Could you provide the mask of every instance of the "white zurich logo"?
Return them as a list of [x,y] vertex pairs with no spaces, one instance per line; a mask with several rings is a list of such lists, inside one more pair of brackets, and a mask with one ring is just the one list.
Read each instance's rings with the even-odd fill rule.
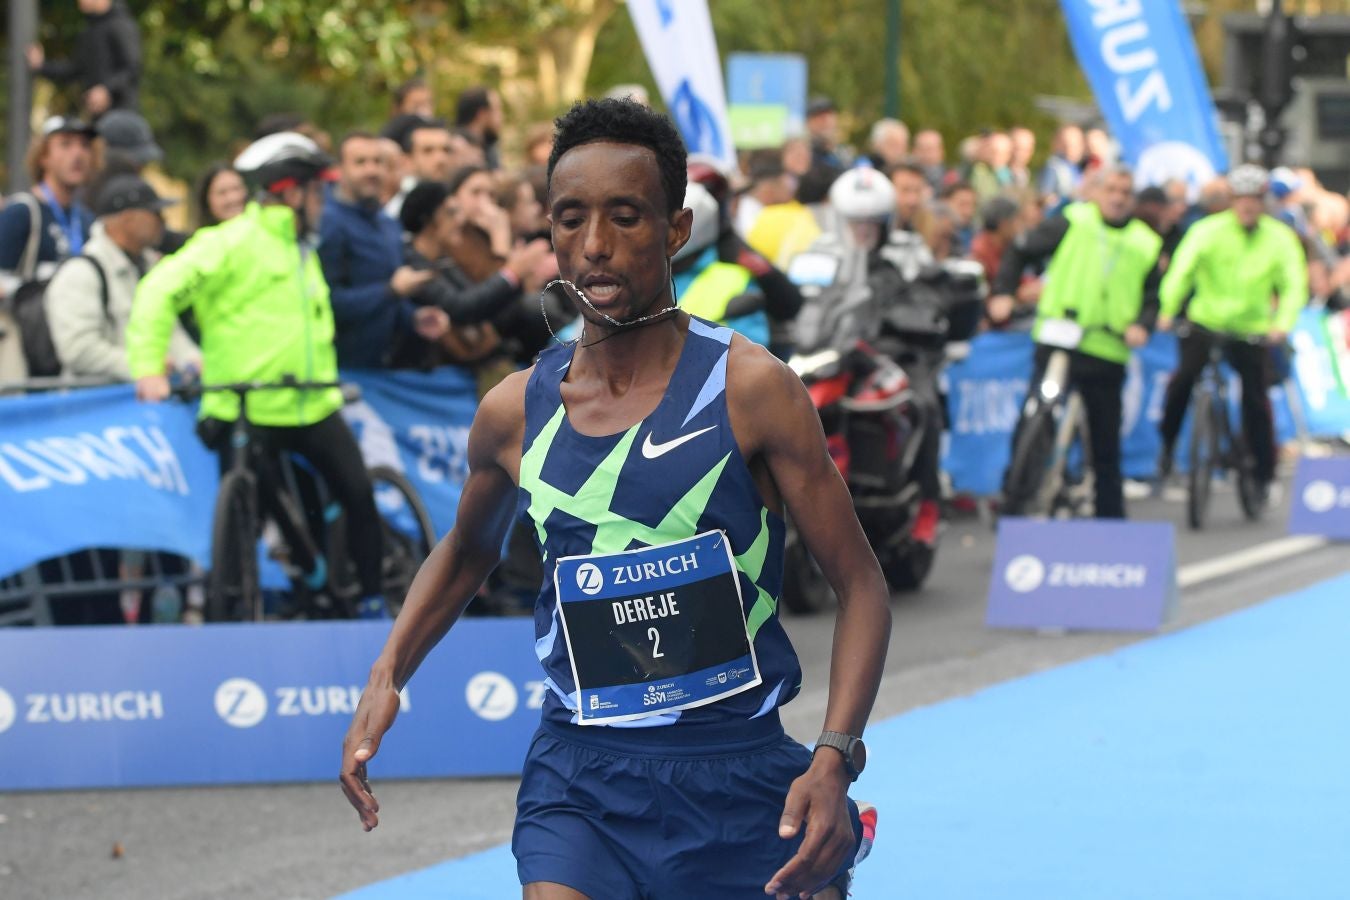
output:
[[1338,498],[1338,492],[1334,484],[1325,480],[1316,480],[1309,483],[1304,489],[1302,497],[1305,507],[1315,513],[1325,513],[1331,510],[1336,506]]
[[1037,557],[1027,554],[1016,557],[1009,563],[1004,572],[1005,581],[1010,588],[1019,593],[1028,593],[1037,589],[1044,581],[1046,572],[1044,564]]
[[266,716],[268,709],[268,702],[266,694],[258,684],[246,678],[232,678],[222,683],[216,690],[214,701],[215,709],[220,718],[229,725],[238,728],[247,728],[255,726]]
[[514,684],[502,674],[489,671],[479,673],[468,682],[465,693],[466,701],[472,711],[481,718],[490,721],[498,721],[508,718],[518,706],[518,695]]
[[16,708],[12,697],[4,690],[0,688],[0,733],[7,731],[14,723],[16,716]]
[[588,562],[578,567],[576,574],[576,580],[578,588],[587,595],[595,595],[603,589],[603,576],[601,570],[595,565]]

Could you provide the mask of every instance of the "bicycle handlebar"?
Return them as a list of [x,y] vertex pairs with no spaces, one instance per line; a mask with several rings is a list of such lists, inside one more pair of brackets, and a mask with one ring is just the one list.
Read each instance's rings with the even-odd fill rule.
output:
[[256,391],[283,390],[320,390],[334,388],[340,389],[345,403],[350,403],[360,399],[361,391],[357,385],[338,381],[300,381],[291,376],[285,376],[279,381],[273,382],[255,381],[213,384],[194,383],[178,385],[171,389],[171,394],[185,400],[197,399],[205,393],[224,392],[231,392],[240,396],[241,400],[249,393]]
[[1240,344],[1257,347],[1271,345],[1265,334],[1242,335],[1216,331],[1189,321],[1176,323],[1173,328],[1174,333],[1180,338],[1193,334],[1207,336],[1217,341],[1220,346],[1231,344]]

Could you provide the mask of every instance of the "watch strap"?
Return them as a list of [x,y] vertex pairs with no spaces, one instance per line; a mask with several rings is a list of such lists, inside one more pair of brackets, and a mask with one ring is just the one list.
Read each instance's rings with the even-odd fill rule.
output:
[[822,747],[829,747],[838,752],[842,756],[851,781],[856,781],[860,774],[853,761],[853,747],[861,739],[844,733],[832,731],[823,731],[816,742],[816,752]]

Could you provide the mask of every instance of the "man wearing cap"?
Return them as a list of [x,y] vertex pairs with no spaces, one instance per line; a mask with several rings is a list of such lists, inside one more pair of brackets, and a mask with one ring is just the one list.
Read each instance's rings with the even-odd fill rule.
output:
[[84,108],[91,117],[97,118],[112,109],[135,109],[139,107],[139,85],[142,63],[139,29],[135,19],[120,0],[78,0],[78,6],[86,18],[86,26],[76,39],[75,51],[68,60],[47,60],[41,44],[29,46],[27,54],[29,66],[35,73],[59,82],[77,81],[82,85]]
[[82,251],[94,217],[75,197],[86,182],[91,168],[90,142],[93,130],[81,120],[67,117],[51,117],[43,124],[38,139],[32,143],[28,156],[29,175],[36,186],[32,191],[15,195],[0,213],[0,302],[0,381],[22,380],[29,373],[11,311],[12,304],[23,301],[22,291],[39,291],[61,261]]
[[[128,381],[132,378],[125,351],[125,333],[137,284],[158,257],[152,249],[158,242],[164,227],[160,211],[177,201],[161,199],[147,183],[135,175],[124,174],[109,178],[94,201],[94,212],[102,227],[96,228],[81,254],[63,263],[47,287],[44,298],[49,329],[64,375],[101,376]],[[168,355],[175,369],[199,367],[201,354],[180,327],[176,327],[170,342]]]
[[[98,140],[95,145],[95,158],[98,171],[89,181],[94,193],[99,193],[104,180],[120,174],[135,174],[146,180],[156,190],[173,191],[172,181],[156,170],[147,168],[163,159],[163,151],[156,141],[148,122],[137,111],[114,109],[98,119],[96,129]],[[187,238],[185,233],[166,227],[154,249],[165,256],[182,248]]]

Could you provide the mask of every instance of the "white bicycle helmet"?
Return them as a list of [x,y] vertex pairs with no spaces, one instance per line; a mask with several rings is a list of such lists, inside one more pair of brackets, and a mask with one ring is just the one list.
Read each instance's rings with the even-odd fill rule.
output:
[[896,195],[892,183],[884,174],[870,167],[858,167],[846,171],[835,180],[829,191],[829,203],[843,220],[853,222],[885,222],[895,214]]
[[334,162],[312,139],[296,132],[285,131],[265,136],[250,144],[235,160],[234,167],[253,187],[276,193],[291,185],[304,184],[316,178],[331,180],[330,171]]
[[1228,176],[1228,180],[1233,196],[1238,197],[1265,196],[1269,186],[1269,177],[1265,169],[1255,164],[1243,164],[1233,169]]
[[673,261],[678,262],[701,252],[716,243],[720,232],[720,208],[718,202],[704,186],[696,182],[690,182],[687,187],[684,203],[685,207],[693,210],[694,215],[690,238],[682,248],[673,256]]

